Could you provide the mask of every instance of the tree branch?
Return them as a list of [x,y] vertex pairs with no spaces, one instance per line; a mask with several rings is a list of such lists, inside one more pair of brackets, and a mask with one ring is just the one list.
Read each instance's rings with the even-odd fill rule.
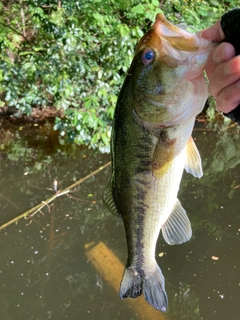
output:
[[82,178],[73,184],[66,188],[60,192],[55,194],[51,197],[32,208],[22,214],[18,216],[6,223],[0,226],[0,230],[4,229],[5,228],[14,223],[18,222],[20,219],[35,215],[38,212],[44,207],[54,200],[55,199],[70,192],[70,190],[86,181],[87,180],[98,173],[102,170],[109,166],[111,162],[109,162],[104,165],[98,168],[98,169],[84,177],[85,178]]

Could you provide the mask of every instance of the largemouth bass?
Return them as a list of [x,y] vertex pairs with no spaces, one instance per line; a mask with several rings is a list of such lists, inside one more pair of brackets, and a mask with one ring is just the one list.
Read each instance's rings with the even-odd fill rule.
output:
[[112,173],[110,181],[102,201],[112,213],[122,217],[125,229],[128,251],[128,257],[120,288],[120,298],[135,298],[143,293],[147,302],[157,309],[165,312],[168,304],[164,277],[155,259],[155,249],[160,230],[166,242],[171,245],[184,243],[191,238],[192,232],[190,221],[184,209],[177,198],[178,191],[182,175],[184,169],[199,179],[202,175],[201,159],[191,135],[196,116],[203,108],[208,95],[207,85],[203,75],[203,71],[207,57],[214,45],[209,41],[180,29],[168,22],[163,14],[158,14],[152,27],[142,38],[137,46],[133,60],[119,95],[114,117],[111,141]]

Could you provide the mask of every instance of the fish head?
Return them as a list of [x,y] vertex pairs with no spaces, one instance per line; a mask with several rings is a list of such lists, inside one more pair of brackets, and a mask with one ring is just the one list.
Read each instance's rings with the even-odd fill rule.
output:
[[215,44],[208,40],[202,38],[197,34],[192,34],[170,23],[163,14],[157,14],[155,22],[152,27],[141,39],[136,48],[134,58],[131,66],[129,70],[129,74],[132,78],[132,89],[135,101],[134,110],[142,120],[157,124],[161,123],[163,127],[187,121],[198,114],[202,109],[208,94],[207,85],[204,77],[203,72],[209,52],[215,47]]

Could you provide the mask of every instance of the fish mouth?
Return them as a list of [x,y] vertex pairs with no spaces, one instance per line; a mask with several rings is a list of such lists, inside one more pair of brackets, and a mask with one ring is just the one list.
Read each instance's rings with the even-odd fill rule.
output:
[[195,34],[193,34],[176,26],[169,22],[166,18],[161,12],[156,15],[155,21],[153,25],[149,31],[143,36],[138,45],[136,49],[136,53],[146,47],[154,48],[157,53],[159,59],[170,67],[176,67],[180,65],[188,65],[194,63],[195,59],[205,54],[205,59],[202,59],[204,64],[210,51],[216,46],[216,44],[208,40],[202,38]]
[[167,40],[172,46],[174,48],[178,50],[190,52],[194,52],[198,50],[199,48],[199,44],[196,37],[192,34],[170,23],[163,14],[159,13],[156,15],[155,22],[152,28],[157,34]]
[[[142,49],[144,47],[148,46],[156,49],[160,52],[165,52],[166,44],[173,49],[181,51],[190,52],[196,52],[199,48],[199,43],[198,39],[195,35],[188,32],[184,30],[179,28],[168,21],[162,13],[158,13],[156,16],[155,21],[153,25],[149,31],[143,36],[138,45],[136,49],[137,51]],[[172,56],[171,50],[167,50],[170,52],[164,54]]]

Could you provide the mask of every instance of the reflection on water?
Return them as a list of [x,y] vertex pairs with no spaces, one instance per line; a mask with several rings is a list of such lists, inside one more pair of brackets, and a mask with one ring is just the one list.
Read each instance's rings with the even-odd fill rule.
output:
[[[112,257],[118,257],[120,265],[126,262],[126,244],[123,226],[121,220],[109,214],[101,204],[101,197],[110,175],[109,166],[67,193],[59,197],[44,207],[32,217],[24,219],[0,231],[0,249],[1,253],[0,272],[1,297],[0,302],[0,320],[87,319],[91,320],[104,319],[142,319],[132,304],[127,300],[121,301],[110,280],[102,270],[101,258],[98,268],[86,253],[85,245],[94,242],[95,246],[102,242]],[[181,319],[188,320],[238,320],[240,315],[240,260],[239,256],[240,242],[240,216],[239,207],[240,177],[239,168],[240,154],[239,131],[237,127],[215,131],[211,127],[206,128],[204,124],[197,124],[194,135],[203,160],[204,177],[199,180],[188,174],[184,174],[179,197],[192,222],[194,236],[190,242],[179,246],[166,245],[160,235],[156,251],[157,260],[166,278],[166,286],[169,298],[169,309],[166,315],[159,314],[156,319],[177,320]],[[1,133],[0,154],[1,163],[0,174],[0,221],[1,225],[54,195],[54,180],[57,193],[109,161],[109,156],[100,154],[75,146],[61,146],[49,125],[33,127],[11,128]],[[106,273],[111,275],[111,270]]]

